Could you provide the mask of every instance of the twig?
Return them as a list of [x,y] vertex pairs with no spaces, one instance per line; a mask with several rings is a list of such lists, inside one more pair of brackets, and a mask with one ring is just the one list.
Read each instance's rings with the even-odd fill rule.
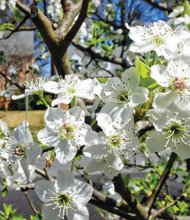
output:
[[178,198],[172,202],[168,204],[164,207],[158,210],[150,216],[150,219],[154,219],[160,215],[164,212],[169,208],[174,205],[180,200],[183,198],[181,197]]
[[31,207],[35,214],[38,214],[38,212],[32,201],[27,192],[24,191],[24,195],[25,195]]
[[162,187],[166,181],[170,173],[172,167],[174,163],[177,158],[177,157],[176,153],[172,152],[165,168],[163,173],[154,189],[153,190],[153,191],[149,199],[148,199],[149,201],[147,205],[148,210],[148,214],[150,217],[151,211],[151,210],[156,200],[156,199],[162,188]]
[[3,39],[8,39],[11,35],[12,37],[12,33],[13,34],[19,30],[20,28],[26,21],[29,17],[30,16],[26,15],[17,27],[16,27],[12,30],[11,31],[6,37],[3,37]]
[[48,180],[49,180],[48,175],[47,177],[46,172],[38,168],[35,168],[35,172],[43,177]]
[[53,180],[54,179],[49,173],[47,168],[43,168],[44,171],[48,180]]
[[49,151],[53,150],[55,148],[52,146],[44,148],[43,147],[42,154]]
[[9,78],[11,77],[9,77],[4,73],[1,71],[0,70],[0,75],[1,75],[5,78],[7,82],[9,82],[14,85],[16,86],[23,91],[24,91],[24,88],[18,84],[17,83],[13,83],[11,79]]
[[146,127],[144,127],[137,132],[137,136],[139,137],[143,136],[146,132],[154,129],[154,126],[150,123],[146,125],[144,126]]
[[47,5],[46,0],[43,0],[43,6],[44,14],[47,15]]
[[127,1],[123,0],[121,2],[121,19],[123,34],[122,47],[121,54],[121,58],[124,58],[124,56],[126,49],[127,42],[128,36],[128,32],[129,32],[126,27],[125,22],[126,24],[126,13],[127,15],[126,6],[126,2]]
[[104,202],[106,202],[106,204],[111,206],[120,207],[120,204],[118,203],[113,199],[108,197],[94,188],[93,191],[93,195],[91,196],[97,200]]
[[108,24],[114,27],[114,29],[118,29],[122,28],[122,26],[117,24],[116,21],[112,20],[109,20],[104,18],[100,16],[98,12],[94,12],[96,13],[94,15],[97,17],[92,17],[93,20],[98,20],[99,22],[99,20],[103,22],[104,23]]

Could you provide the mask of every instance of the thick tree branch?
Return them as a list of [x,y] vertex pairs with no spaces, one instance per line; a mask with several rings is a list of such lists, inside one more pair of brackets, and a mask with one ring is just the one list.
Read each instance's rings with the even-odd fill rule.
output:
[[90,0],[83,0],[82,3],[82,4],[81,8],[80,13],[76,21],[72,27],[71,28],[66,35],[64,39],[60,44],[61,49],[67,50],[68,47],[74,38],[87,16],[87,12],[89,3]]
[[58,42],[57,37],[53,29],[52,24],[48,18],[39,10],[37,6],[32,6],[31,11],[31,18],[33,22],[42,36],[45,42],[49,49],[51,54],[54,53],[55,47],[58,46]]
[[[70,0],[62,0],[61,2],[64,13],[64,16],[61,24],[55,31],[52,24],[50,20],[41,12],[37,6],[36,2],[34,0],[30,10],[23,4],[17,0],[16,6],[24,13],[31,18],[36,27],[40,33],[42,37],[50,52],[53,61],[59,74],[63,76],[63,77],[67,74],[71,73],[71,69],[69,63],[66,53],[68,47],[80,28],[82,24],[87,16],[88,5],[90,0],[82,0],[82,5],[81,2],[73,4]],[[75,19],[79,12],[79,16],[75,22]],[[74,20],[74,25],[73,23]]]
[[61,0],[61,4],[63,9],[64,15],[67,15],[71,12],[73,3],[69,0]]
[[64,1],[62,4],[63,11],[65,11],[64,17],[61,23],[56,29],[55,31],[57,35],[58,39],[63,40],[68,32],[70,27],[72,26],[73,22],[80,11],[81,9],[81,2],[80,2],[75,5],[71,3],[70,4],[68,7],[68,3],[69,4],[66,0],[67,3],[67,4],[65,3],[65,0],[61,0]]
[[16,3],[17,8],[22,11],[22,12],[28,16],[30,16],[30,9],[19,1],[20,0],[17,0]]

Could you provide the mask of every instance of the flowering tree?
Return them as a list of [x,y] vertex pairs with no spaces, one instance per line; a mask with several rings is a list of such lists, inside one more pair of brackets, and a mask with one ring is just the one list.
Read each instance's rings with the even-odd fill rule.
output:
[[[0,1],[1,9],[16,7],[30,18],[40,33],[51,54],[56,69],[59,75],[48,79],[40,78],[25,83],[25,94],[11,96],[14,100],[37,94],[47,109],[44,116],[45,126],[37,134],[36,140],[32,135],[27,121],[25,121],[11,132],[3,122],[1,126],[0,170],[2,179],[7,188],[25,191],[33,189],[43,204],[41,211],[36,209],[34,204],[29,200],[32,208],[38,214],[38,218],[51,219],[87,220],[91,218],[86,206],[88,202],[100,208],[102,214],[108,219],[119,217],[131,220],[175,219],[175,215],[189,215],[189,184],[190,132],[189,106],[190,100],[190,79],[189,48],[190,34],[188,30],[190,7],[188,2],[174,10],[169,16],[171,18],[168,22],[160,21],[144,26],[123,24],[124,33],[128,34],[132,41],[129,47],[131,55],[130,61],[122,66],[125,70],[109,77],[85,77],[85,75],[73,73],[66,55],[67,50],[72,41],[74,45],[94,54],[90,47],[81,46],[76,43],[78,39],[92,44],[93,37],[83,33],[76,35],[82,25],[89,25],[84,22],[88,14],[98,6],[99,2],[84,0],[80,2],[74,3],[69,0],[61,0],[52,7],[53,1],[50,1],[49,9],[52,13],[52,23],[38,7],[38,1],[33,1],[30,8],[19,1]],[[171,177],[182,183],[181,193],[175,194],[169,191],[168,182]],[[132,166],[146,171],[143,178],[131,178],[127,171]],[[110,54],[101,54],[99,58],[118,64],[121,60]],[[59,163],[60,169],[52,177],[48,171],[55,162]],[[97,186],[92,174],[103,175],[104,179],[101,185]],[[53,99],[49,104],[44,97],[44,92],[53,94]],[[42,171],[37,164],[38,159],[45,160],[45,166]],[[99,43],[101,49],[106,47],[105,40],[100,38]],[[37,181],[36,174],[40,175],[41,179]],[[126,48],[122,48],[122,53],[125,53]],[[60,7],[64,13],[59,12]],[[66,105],[61,109],[62,103]]]

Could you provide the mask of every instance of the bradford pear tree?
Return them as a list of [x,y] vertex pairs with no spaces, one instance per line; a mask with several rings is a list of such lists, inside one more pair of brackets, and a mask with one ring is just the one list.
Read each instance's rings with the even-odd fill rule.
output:
[[[86,0],[78,1],[63,0],[59,1],[33,1],[29,3],[18,1],[6,1],[0,0],[0,10],[7,10],[22,21],[15,28],[10,24],[3,24],[2,30],[9,29],[8,35],[12,35],[16,31],[29,28],[38,30],[51,55],[58,76],[46,78],[42,77],[26,82],[24,92],[20,95],[15,95],[11,98],[16,100],[30,96],[37,95],[46,108],[44,116],[45,126],[33,137],[29,123],[25,121],[13,129],[9,129],[5,122],[1,122],[0,169],[3,191],[15,189],[23,191],[38,219],[57,219],[82,220],[93,219],[87,208],[87,202],[98,207],[97,212],[106,219],[150,220],[159,219],[176,219],[180,216],[190,216],[189,193],[190,182],[189,177],[190,137],[190,95],[189,91],[190,83],[190,66],[189,62],[190,54],[190,35],[189,30],[190,6],[187,0],[172,11],[168,4],[146,1],[168,13],[168,21],[159,21],[143,25],[137,22],[139,14],[132,10],[127,13],[125,1],[119,1],[115,4],[105,3],[101,12],[100,7],[104,5],[99,1],[90,1]],[[68,59],[69,46],[74,46],[90,59],[83,65],[84,59],[78,58],[80,62],[72,69],[73,61]],[[34,190],[42,204],[41,211],[28,195],[27,190]],[[52,94],[52,100],[45,100],[44,93]],[[51,169],[56,163],[59,168],[56,174]],[[105,63],[115,64],[118,68],[105,66]],[[38,160],[42,160],[45,167],[39,167]],[[1,211],[0,215],[3,219],[8,213]],[[29,19],[33,22],[26,27],[25,21]],[[118,14],[116,8],[120,10]],[[119,53],[114,53],[118,49]]]

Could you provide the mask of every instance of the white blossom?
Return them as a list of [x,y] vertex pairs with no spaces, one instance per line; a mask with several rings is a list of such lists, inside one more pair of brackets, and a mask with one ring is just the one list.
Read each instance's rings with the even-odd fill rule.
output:
[[21,99],[27,96],[37,93],[41,91],[44,91],[44,86],[47,81],[47,79],[43,77],[39,77],[37,78],[29,81],[25,81],[24,83],[25,87],[25,93],[20,95],[13,95],[12,98],[14,100]]
[[86,207],[87,202],[91,199],[93,188],[88,184],[73,178],[75,177],[66,169],[58,171],[57,179],[51,182],[46,180],[42,180],[38,181],[35,185],[35,191],[38,196],[44,203],[42,210],[42,214],[46,220],[57,220],[64,219],[66,215],[68,220],[89,220],[89,215],[88,211]]
[[153,104],[154,108],[165,109],[167,109],[173,103],[175,103],[183,109],[184,107],[189,109],[190,108],[189,104],[190,96],[190,72],[189,57],[185,56],[179,56],[169,62],[167,66],[161,65],[155,65],[151,67],[151,77],[155,79],[159,85],[160,85],[165,88],[165,92],[155,94],[154,102]]
[[57,104],[63,103],[68,104],[72,101],[73,97],[77,97],[86,99],[93,100],[94,98],[93,89],[94,91],[94,80],[90,79],[80,80],[78,76],[78,75],[75,74],[65,75],[65,79],[59,78],[60,79],[56,82],[57,81],[50,81],[45,84],[45,89],[46,91],[51,93],[58,94],[58,97],[52,101],[52,106],[59,105]]
[[32,180],[34,176],[34,171],[36,162],[42,151],[42,150],[33,140],[33,138],[28,126],[29,126],[28,122],[27,121],[23,121],[23,123],[15,128],[12,133],[8,133],[5,138],[5,142],[3,146],[2,148],[1,146],[0,153],[1,157],[5,159],[9,163],[16,167],[20,167],[20,164],[24,171],[26,176],[29,181],[33,181]]
[[100,6],[101,2],[100,0],[92,0],[92,5],[93,3],[95,7],[96,7]]
[[[91,161],[90,163],[97,163],[101,164],[101,168],[111,177],[112,171],[109,169],[115,170],[115,174],[117,174],[117,171],[121,170],[124,166],[122,160],[127,158],[133,152],[137,150],[138,146],[138,139],[134,136],[133,123],[131,120],[127,121],[123,121],[123,124],[120,124],[108,115],[103,113],[99,113],[97,117],[97,121],[103,132],[100,132],[99,136],[94,136],[94,138],[84,147],[83,152],[85,156],[95,159],[99,161]],[[100,167],[100,166],[97,165],[93,167],[96,169]],[[107,173],[106,170],[110,170]],[[89,165],[90,167],[94,165]],[[87,168],[89,172],[89,167]]]
[[190,146],[189,148],[190,140],[190,119],[189,117],[185,117],[181,112],[175,112],[173,108],[172,109],[168,109],[163,112],[158,112],[154,110],[149,111],[149,119],[153,124],[155,128],[156,129],[152,132],[151,132],[146,141],[147,146],[150,151],[153,152],[159,152],[167,148],[169,148],[178,155],[181,159],[185,159],[190,158]]
[[7,187],[10,189],[19,190],[20,190],[20,186],[26,184],[27,182],[27,178],[23,169],[20,163],[16,165],[18,166],[16,167],[14,166],[7,162],[8,161],[2,160],[0,158],[0,176],[1,178],[6,180]]
[[128,121],[132,116],[133,109],[138,105],[144,103],[148,100],[148,92],[147,88],[139,87],[140,80],[140,76],[135,72],[135,67],[130,67],[132,68],[127,69],[122,75],[121,79],[117,77],[110,78],[104,86],[103,84],[103,90],[99,95],[102,100],[106,104],[102,107],[101,111],[102,113],[106,113],[116,118],[117,116],[117,121]]
[[170,18],[169,22],[172,24],[176,25],[183,24],[189,24],[190,22],[190,16],[188,14],[184,14],[184,6],[179,6],[175,7],[171,13],[170,13],[168,17]]
[[142,53],[146,53],[152,51],[156,51],[159,57],[160,56],[164,56],[166,59],[170,59],[176,51],[178,45],[182,39],[189,37],[189,33],[185,31],[176,29],[177,30],[173,30],[166,22],[162,21],[158,21],[147,25],[145,26],[140,26],[130,27],[128,26],[129,31],[129,35],[130,37],[134,42],[131,44],[130,49],[133,52]]
[[65,111],[59,108],[48,108],[45,114],[46,127],[38,133],[38,139],[44,144],[55,147],[56,157],[59,162],[64,164],[72,160],[75,156],[79,147],[86,144],[90,138],[95,132],[92,131],[90,126],[84,123],[85,112],[78,107],[74,107],[67,111]]

